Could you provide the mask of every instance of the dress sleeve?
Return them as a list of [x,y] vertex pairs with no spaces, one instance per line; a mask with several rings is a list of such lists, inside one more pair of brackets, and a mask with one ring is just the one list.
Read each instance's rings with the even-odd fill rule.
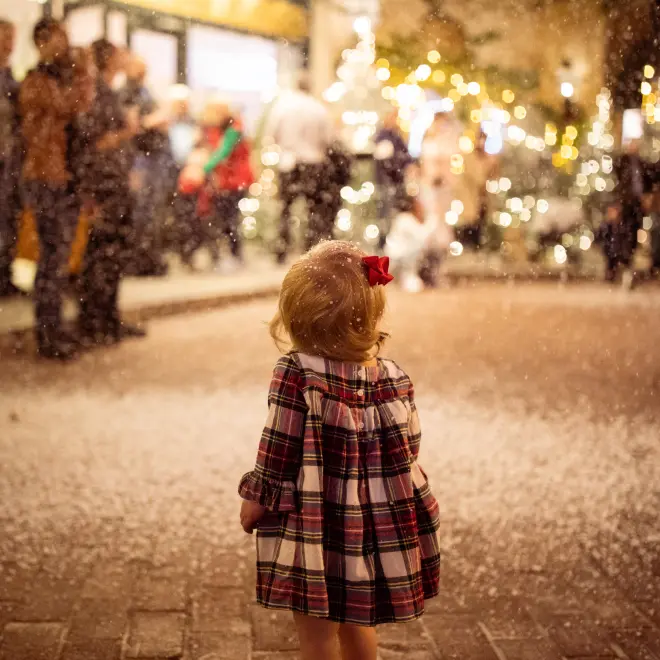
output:
[[419,453],[421,438],[421,428],[417,409],[414,397],[414,387],[411,382],[409,390],[409,400],[411,412],[409,423],[408,436],[409,450],[416,461]]
[[295,488],[295,481],[302,462],[302,449],[307,407],[301,388],[301,375],[299,367],[292,357],[286,356],[279,360],[275,368],[269,392],[269,410],[266,424],[262,434],[254,470],[244,475],[239,486],[239,494],[243,499],[255,502],[274,512],[295,511],[297,507]]

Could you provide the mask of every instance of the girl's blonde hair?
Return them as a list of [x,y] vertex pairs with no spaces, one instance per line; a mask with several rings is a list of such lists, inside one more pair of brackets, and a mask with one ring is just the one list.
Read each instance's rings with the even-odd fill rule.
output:
[[270,323],[270,333],[279,348],[288,341],[295,350],[332,359],[350,362],[364,362],[375,356],[387,335],[378,330],[385,308],[386,298],[382,285],[370,286],[362,258],[367,255],[353,244],[343,241],[327,241],[316,246],[296,262],[285,276],[280,293],[278,311]]

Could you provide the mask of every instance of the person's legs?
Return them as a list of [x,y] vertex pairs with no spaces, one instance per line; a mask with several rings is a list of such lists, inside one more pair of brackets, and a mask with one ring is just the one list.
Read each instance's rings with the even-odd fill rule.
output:
[[221,220],[223,232],[228,239],[232,256],[238,259],[242,259],[242,243],[239,226],[239,217],[240,213],[238,204],[244,195],[244,191],[228,191],[219,196],[218,201],[218,210]]
[[183,262],[189,266],[192,262],[192,258],[195,251],[201,247],[203,243],[200,220],[196,213],[197,199],[196,195],[184,194],[179,193],[175,198],[174,207],[174,211],[178,230],[180,255]]
[[[81,340],[84,344],[91,343],[102,343],[108,340],[104,333],[104,310],[107,306],[106,280],[108,269],[106,252],[111,239],[101,227],[94,225],[90,229],[81,278],[81,288],[79,314],[79,327]],[[102,208],[99,213],[104,213]]]
[[[338,638],[339,624],[323,619],[295,613],[294,618],[298,633],[302,660],[339,660],[340,656],[338,644]],[[363,660],[371,660],[366,656]]]
[[371,627],[357,626],[349,624],[340,624],[338,633],[340,644],[342,660],[377,660],[377,648],[378,644],[376,628]]
[[397,187],[391,183],[385,182],[381,184],[378,195],[377,208],[380,233],[379,238],[379,245],[380,249],[384,249],[389,232],[391,228],[392,220],[397,194]]
[[63,294],[67,281],[67,265],[71,243],[78,214],[77,206],[66,187],[51,186],[33,181],[26,186],[26,196],[34,215],[39,241],[39,259],[34,289],[36,334],[39,351],[43,356],[68,358],[72,352],[72,347],[62,342],[61,313]]
[[162,229],[164,221],[162,204],[163,194],[163,173],[159,171],[159,162],[156,157],[141,154],[137,157],[134,172],[137,189],[133,191],[134,205],[134,219],[133,230],[135,238],[132,248],[132,257],[128,266],[129,272],[139,275],[164,275],[167,270],[163,260],[161,247]]
[[651,233],[651,244],[652,272],[657,275],[660,274],[660,214],[653,214],[653,227]]
[[17,173],[12,168],[11,161],[7,163],[0,163],[0,297],[11,295],[19,292],[11,281],[11,267],[17,242],[18,226],[18,216],[21,207]]
[[425,252],[419,265],[418,275],[426,287],[433,288],[437,286],[443,257],[443,251],[435,248],[434,249],[430,249]]
[[275,250],[275,254],[279,262],[283,262],[291,246],[291,207],[300,192],[298,183],[299,175],[299,169],[297,168],[290,172],[282,172],[280,175],[280,199],[282,203],[282,208],[280,214],[280,221],[279,240]]
[[617,271],[618,263],[618,259],[616,255],[613,251],[606,251],[606,261],[605,280],[608,282],[612,282],[615,280]]
[[133,210],[130,196],[127,191],[118,186],[113,195],[106,202],[104,212],[114,230],[108,233],[105,251],[105,277],[107,289],[103,314],[104,331],[115,340],[119,340],[126,336],[143,336],[144,332],[136,330],[122,323],[118,304],[120,282],[130,256],[130,241],[133,222]]
[[114,192],[98,200],[99,208],[99,216],[90,233],[82,278],[82,292],[80,310],[80,329],[85,338],[97,343],[111,343],[119,340],[126,336],[142,336],[145,332],[122,323],[118,306],[118,295],[121,276],[128,258],[132,217],[131,198],[119,184]]
[[332,193],[328,184],[324,165],[317,166],[307,166],[302,174],[303,193],[307,202],[308,214],[308,225],[305,244],[305,249],[309,250],[320,241],[332,238],[332,231],[334,220],[332,214],[335,207],[332,203]]

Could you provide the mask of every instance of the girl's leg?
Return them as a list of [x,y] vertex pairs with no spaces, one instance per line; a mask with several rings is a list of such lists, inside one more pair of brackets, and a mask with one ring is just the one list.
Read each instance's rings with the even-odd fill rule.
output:
[[[294,620],[297,627],[300,644],[302,660],[339,660],[340,656],[337,641],[337,635],[339,628],[339,624],[327,620],[305,615],[294,613]],[[366,657],[362,660],[371,660]]]
[[341,624],[339,628],[339,636],[342,660],[377,660],[377,636],[376,629],[372,627],[357,626],[349,624]]

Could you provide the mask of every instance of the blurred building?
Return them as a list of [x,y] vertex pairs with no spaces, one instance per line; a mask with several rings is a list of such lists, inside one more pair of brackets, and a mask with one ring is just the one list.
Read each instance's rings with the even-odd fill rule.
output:
[[453,0],[443,0],[443,11],[462,27],[465,44],[478,67],[496,69],[504,80],[510,78],[513,85],[532,89],[537,102],[559,110],[565,103],[562,91],[572,90],[571,99],[578,104],[590,109],[603,84],[603,66],[606,52],[607,10],[605,3],[595,0],[503,0],[497,2]]
[[220,96],[241,110],[248,126],[253,126],[260,115],[264,101],[271,99],[279,85],[286,85],[302,65],[307,42],[307,22],[305,8],[287,0],[247,0],[239,2],[227,0],[133,0],[126,2],[83,0],[79,2],[66,1],[63,8],[71,37],[75,44],[82,45],[101,36],[106,36],[115,43],[127,46],[146,61],[148,73],[147,84],[157,97],[163,98],[171,86],[177,83],[187,84],[191,91],[193,108],[201,106],[209,95]]
[[165,98],[170,87],[177,83],[186,83],[191,88],[193,105],[201,105],[208,94],[219,95],[244,112],[248,124],[253,124],[261,111],[263,101],[274,94],[278,85],[287,85],[303,64],[308,42],[308,9],[294,0],[141,0],[118,2],[107,0],[44,0],[0,0],[0,15],[16,23],[18,42],[13,64],[19,77],[35,63],[37,57],[31,42],[33,24],[45,13],[65,18],[73,45],[84,46],[101,37],[106,37],[118,45],[127,46],[146,60],[148,71],[148,84],[157,97]]

